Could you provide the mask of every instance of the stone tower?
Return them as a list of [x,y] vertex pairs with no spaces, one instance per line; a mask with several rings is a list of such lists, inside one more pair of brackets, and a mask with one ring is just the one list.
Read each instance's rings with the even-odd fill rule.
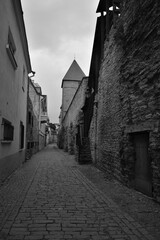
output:
[[62,87],[62,100],[61,119],[63,120],[64,117],[76,92],[83,77],[85,77],[85,75],[84,73],[76,61],[77,60],[74,60],[71,65],[63,79],[62,82],[61,89]]

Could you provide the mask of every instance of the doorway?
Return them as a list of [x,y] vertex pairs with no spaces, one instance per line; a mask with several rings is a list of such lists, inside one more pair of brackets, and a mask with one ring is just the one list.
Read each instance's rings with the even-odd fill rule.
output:
[[149,196],[152,196],[152,186],[151,169],[151,165],[149,156],[148,152],[149,142],[149,132],[142,132],[138,133],[135,133],[134,136],[134,142],[136,158],[135,165],[135,189]]

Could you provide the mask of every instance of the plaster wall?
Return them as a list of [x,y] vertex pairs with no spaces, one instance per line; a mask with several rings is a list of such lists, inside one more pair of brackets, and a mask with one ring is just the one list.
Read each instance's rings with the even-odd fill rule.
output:
[[75,94],[67,111],[65,117],[63,121],[63,126],[65,129],[65,147],[69,152],[74,153],[75,151],[75,136],[77,132],[77,126],[79,123],[80,112],[82,111],[81,108],[83,107],[85,99],[85,93],[87,88],[88,78],[86,77],[84,78],[83,78]]
[[88,78],[83,78],[75,94],[69,107],[64,120],[63,122],[64,126],[68,126],[72,123],[74,124],[78,122],[78,116],[79,112],[83,106],[84,104],[85,98],[85,94],[87,86]]
[[80,83],[80,81],[65,80],[63,83],[62,98],[62,120],[65,115],[69,106],[70,106],[70,104],[77,90]]
[[[0,99],[0,125],[2,124],[2,118],[4,118],[11,122],[14,127],[14,140],[10,143],[5,143],[0,142],[0,162],[4,162],[3,169],[12,161],[12,156],[17,156],[17,161],[22,162],[24,161],[24,154],[20,150],[20,121],[22,121],[24,126],[24,136],[26,133],[26,116],[27,96],[28,72],[25,59],[19,30],[15,14],[11,0],[6,0],[4,1],[0,1],[0,30],[1,34],[0,41]],[[18,66],[17,69],[14,69],[6,50],[6,46],[8,42],[8,38],[9,28],[13,36],[14,42],[16,47],[15,58]],[[2,130],[0,126],[0,139],[2,139]],[[24,139],[24,147],[25,145],[25,137]],[[4,161],[4,159],[8,159],[8,161]],[[15,168],[18,166],[15,164]]]

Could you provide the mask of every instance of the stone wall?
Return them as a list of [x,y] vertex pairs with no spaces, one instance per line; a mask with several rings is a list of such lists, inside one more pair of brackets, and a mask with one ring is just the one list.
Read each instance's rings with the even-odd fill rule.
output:
[[[109,35],[105,42],[104,51],[104,57],[102,61],[99,78],[98,97],[98,109],[95,109],[90,130],[90,140],[92,148],[92,156],[96,156],[98,150],[98,156],[95,160],[99,166],[103,167],[107,171],[112,174],[118,179],[128,185],[134,186],[135,172],[135,151],[133,143],[133,134],[139,132],[149,132],[149,154],[151,161],[152,187],[153,196],[160,202],[160,120],[160,49],[160,5],[158,1],[152,0],[145,0],[141,1],[133,0],[128,1],[124,0],[121,9],[121,15],[114,24],[111,29]],[[93,133],[93,129],[97,134],[97,139]],[[94,146],[98,146],[94,150]]]
[[98,95],[98,101],[97,124],[97,130],[98,138],[97,147],[98,155],[97,164],[101,165],[116,177],[119,179],[120,177],[120,170],[121,170],[119,158],[120,159],[119,151],[120,152],[121,127],[121,109],[119,91],[120,87],[119,83],[120,75],[120,69],[122,58],[122,50],[121,46],[117,43],[115,39],[116,29],[112,28],[110,34],[109,41],[106,40],[104,50],[105,48],[104,58],[101,67],[99,80]]
[[121,90],[120,95],[123,112],[124,127],[123,146],[122,150],[123,154],[122,157],[125,168],[125,175],[129,179],[134,179],[135,158],[133,150],[133,144],[132,133],[147,131],[149,132],[149,152],[151,163],[152,186],[153,192],[153,196],[158,200],[160,200],[160,137],[159,117],[160,115],[160,43],[160,35],[159,31],[160,27],[160,6],[158,1],[148,0],[150,1],[137,1],[133,0],[128,3],[125,1],[122,21],[123,33],[121,36],[123,40],[122,44],[124,51],[124,55],[121,67],[121,76],[120,80]]
[[99,159],[98,156],[98,143],[97,126],[97,109],[98,111],[97,104],[97,94],[95,97],[94,105],[93,116],[91,121],[89,134],[90,144],[90,149],[93,163],[97,163],[98,159]]

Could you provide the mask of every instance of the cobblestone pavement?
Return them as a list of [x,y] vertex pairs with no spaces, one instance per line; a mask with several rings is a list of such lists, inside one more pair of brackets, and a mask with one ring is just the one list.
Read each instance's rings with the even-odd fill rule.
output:
[[118,205],[122,212],[126,212],[127,213],[149,232],[151,235],[155,237],[155,239],[160,240],[160,204],[157,203],[152,199],[137,191],[133,189],[126,187],[114,179],[110,176],[91,165],[84,165],[79,167],[79,170],[101,191],[108,197]]
[[[11,240],[57,240],[61,239],[66,240],[72,239],[77,240],[130,240],[147,239],[149,240],[158,239],[154,232],[147,228],[133,217],[133,212],[124,209],[114,201],[114,194],[110,194],[109,181],[106,181],[101,171],[97,170],[93,165],[84,166],[80,166],[74,161],[73,157],[51,145],[44,150],[35,155],[9,178],[3,184],[0,188],[0,240],[4,239]],[[110,180],[111,187],[116,186]],[[158,203],[154,209],[158,209]]]

